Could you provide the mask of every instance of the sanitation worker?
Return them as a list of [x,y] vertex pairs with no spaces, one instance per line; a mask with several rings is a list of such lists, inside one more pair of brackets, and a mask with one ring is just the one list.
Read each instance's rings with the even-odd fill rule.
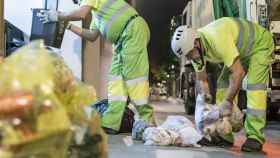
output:
[[[205,94],[210,94],[209,91],[206,70],[206,61],[214,63],[223,64],[224,67],[218,80],[218,86],[216,96],[216,102],[220,107],[221,118],[231,116],[234,101],[241,87],[247,90],[247,108],[245,124],[244,123],[247,139],[242,146],[242,151],[261,151],[265,140],[263,130],[266,123],[266,111],[267,105],[266,101],[267,97],[267,84],[269,80],[269,69],[272,58],[272,53],[274,49],[274,44],[272,34],[264,28],[259,25],[243,19],[236,18],[224,17],[213,22],[197,30],[183,26],[178,27],[174,34],[172,41],[172,48],[175,54],[179,56],[184,55],[191,60],[194,68],[200,81]],[[233,135],[230,134],[223,137],[224,142],[231,144],[233,143]]]
[[137,12],[137,11],[124,0],[82,0],[79,8],[69,13],[51,10],[47,11],[43,11],[38,15],[44,23],[60,21],[71,21],[84,20],[88,14],[92,13],[92,20],[90,29],[82,29],[72,24],[67,25],[67,30],[68,29],[88,40],[95,41],[99,35],[112,43],[114,50],[111,68],[109,76],[108,93],[109,107],[102,119],[102,125],[106,132],[110,134],[117,134],[119,131],[122,119],[123,113],[129,97],[131,103],[135,105],[141,119],[141,124],[145,123],[149,124],[152,120],[153,108],[148,104],[149,90],[149,80],[148,82],[149,67],[147,47],[150,37],[150,31],[146,22]]

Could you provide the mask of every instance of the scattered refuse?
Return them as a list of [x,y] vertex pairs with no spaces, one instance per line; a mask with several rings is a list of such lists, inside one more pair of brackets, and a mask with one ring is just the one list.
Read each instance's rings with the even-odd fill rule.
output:
[[134,144],[133,141],[132,137],[131,136],[127,136],[123,138],[123,140],[126,146],[130,147],[131,146]]
[[196,127],[200,134],[204,135],[207,139],[211,140],[211,137],[217,137],[215,136],[223,137],[232,132],[238,132],[242,129],[243,125],[243,121],[244,113],[240,111],[240,109],[235,105],[234,104],[233,111],[231,117],[221,118],[220,117],[219,111],[219,107],[215,105],[205,103],[203,95],[199,94],[198,95],[196,101],[195,121]]
[[141,119],[139,119],[135,121],[133,125],[132,132],[132,138],[135,140],[140,140],[144,139],[142,137],[145,130],[146,129],[149,127],[148,123],[145,123],[147,122]]
[[185,147],[188,146],[200,147],[197,143],[198,141],[202,139],[202,135],[198,132],[196,130],[192,122],[185,117],[183,116],[168,116],[167,120],[160,126],[158,127],[150,127],[145,130],[143,135],[144,145],[155,145],[166,146],[170,145],[181,146]]

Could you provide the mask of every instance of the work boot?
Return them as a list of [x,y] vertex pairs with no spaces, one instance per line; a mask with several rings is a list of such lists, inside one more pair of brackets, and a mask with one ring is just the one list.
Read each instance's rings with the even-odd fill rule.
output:
[[211,141],[204,137],[202,139],[197,142],[197,144],[204,146],[215,146]]
[[255,140],[257,139],[247,138],[246,142],[243,144],[241,150],[245,152],[258,152],[262,151],[262,145],[259,141]]
[[199,141],[198,140],[198,144],[204,146],[216,146],[224,148],[228,148],[233,146],[233,143],[225,140],[226,139],[224,139],[220,137],[211,137],[211,141],[204,137]]
[[112,135],[116,135],[120,133],[119,132],[115,130],[110,128],[102,127],[106,134]]
[[233,146],[233,142],[230,142],[223,138],[219,136],[215,137],[212,137],[213,143],[216,145],[214,146],[218,146],[224,148],[229,148]]

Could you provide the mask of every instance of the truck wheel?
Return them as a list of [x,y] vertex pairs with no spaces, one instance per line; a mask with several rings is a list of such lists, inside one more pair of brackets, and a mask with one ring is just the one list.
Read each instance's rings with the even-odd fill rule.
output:
[[277,103],[272,103],[268,98],[267,108],[268,106],[267,113],[267,120],[280,120],[279,117],[280,117],[278,112],[279,112],[280,107],[279,104],[280,103],[275,102]]
[[190,87],[187,88],[189,89],[186,89],[184,105],[185,107],[185,111],[187,115],[191,115],[194,114],[195,108],[195,100],[196,102],[195,95],[196,97],[195,91],[195,87],[190,86]]

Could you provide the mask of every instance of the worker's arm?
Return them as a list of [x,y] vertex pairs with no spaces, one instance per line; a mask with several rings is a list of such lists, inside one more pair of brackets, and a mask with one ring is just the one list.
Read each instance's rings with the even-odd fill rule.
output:
[[210,92],[208,83],[208,79],[207,74],[205,70],[204,70],[200,72],[196,72],[196,76],[198,81],[199,81],[199,86],[201,90],[201,92],[206,94]]
[[230,68],[231,73],[230,78],[230,82],[228,90],[226,94],[226,95],[225,99],[231,103],[232,103],[235,97],[239,91],[241,86],[242,80],[244,78],[245,74],[244,68],[242,67],[241,62],[239,58],[236,58],[236,59]]
[[197,72],[196,73],[196,77],[198,81],[199,87],[199,93],[204,95],[205,100],[207,103],[211,103],[212,102],[212,98],[213,98],[211,95],[208,81],[208,77],[206,72],[204,69],[203,71]]
[[71,12],[58,12],[58,20],[61,21],[59,20],[66,21],[77,21],[86,19],[87,15],[89,15],[91,13],[92,7],[88,5],[85,5]]
[[67,28],[70,30],[74,33],[81,37],[85,39],[93,42],[98,38],[100,34],[99,31],[93,31],[88,29],[84,29],[79,27],[72,24],[69,24],[71,25]]

